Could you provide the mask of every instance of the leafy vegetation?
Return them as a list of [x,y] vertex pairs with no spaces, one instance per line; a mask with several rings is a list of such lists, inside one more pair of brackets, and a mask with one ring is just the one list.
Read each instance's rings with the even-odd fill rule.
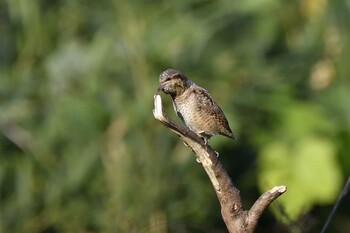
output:
[[[223,137],[213,138],[209,143],[222,154],[220,158],[241,192],[246,206],[250,206],[262,192],[275,185],[287,184],[288,190],[262,218],[257,232],[319,232],[350,171],[350,82],[348,65],[350,61],[350,6],[347,1],[306,0],[302,1],[249,0],[245,1],[171,1],[76,0],[72,1],[10,0],[0,2],[0,232],[40,232],[44,233],[65,232],[177,232],[225,232],[218,204],[210,183],[192,153],[178,139],[152,117],[153,97],[157,87],[159,73],[166,68],[173,67],[182,71],[198,84],[209,90],[223,109],[238,139],[234,142]],[[349,232],[349,197],[340,206],[328,232]],[[168,96],[164,96],[169,115],[175,119]]]

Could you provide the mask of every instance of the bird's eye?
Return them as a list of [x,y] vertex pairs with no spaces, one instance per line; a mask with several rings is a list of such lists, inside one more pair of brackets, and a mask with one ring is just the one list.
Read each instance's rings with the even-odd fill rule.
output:
[[179,74],[174,74],[172,77],[175,79],[182,79],[182,76]]
[[165,83],[166,82],[170,80],[170,77],[169,77],[165,79]]

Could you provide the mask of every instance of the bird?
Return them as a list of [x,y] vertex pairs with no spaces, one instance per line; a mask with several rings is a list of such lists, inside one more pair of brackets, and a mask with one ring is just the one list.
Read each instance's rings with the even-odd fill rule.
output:
[[207,90],[199,86],[185,76],[181,71],[171,68],[162,71],[159,77],[159,85],[158,92],[162,91],[166,94],[171,96],[174,110],[178,116],[186,126],[204,140],[205,144],[207,145],[210,138],[215,135],[222,135],[232,139],[235,139],[227,119],[222,110]]

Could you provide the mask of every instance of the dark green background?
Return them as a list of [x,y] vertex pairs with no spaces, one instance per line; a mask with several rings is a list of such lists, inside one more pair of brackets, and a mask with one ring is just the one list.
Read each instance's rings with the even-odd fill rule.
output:
[[[36,232],[45,233],[68,232],[174,233],[195,232],[227,232],[221,219],[219,205],[208,178],[190,150],[152,116],[153,96],[158,86],[158,75],[165,69],[171,67],[181,70],[198,84],[209,90],[224,111],[237,138],[236,142],[218,135],[209,142],[221,154],[220,159],[241,192],[245,208],[249,208],[262,192],[276,185],[285,184],[289,190],[263,214],[257,232],[319,232],[350,171],[350,67],[350,2],[346,0],[293,0],[201,1],[190,0],[169,1],[15,0],[2,0],[0,4],[0,232]],[[342,203],[331,224],[328,232],[343,233],[350,231],[350,199],[348,195]],[[168,96],[163,95],[168,115],[176,119]]]

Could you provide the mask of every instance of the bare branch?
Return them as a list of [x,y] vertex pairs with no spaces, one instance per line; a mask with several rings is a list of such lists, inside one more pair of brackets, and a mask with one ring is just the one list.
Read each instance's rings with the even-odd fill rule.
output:
[[230,178],[218,159],[216,151],[212,149],[208,144],[207,146],[200,137],[185,126],[180,125],[168,117],[164,112],[160,95],[156,94],[154,97],[154,109],[153,111],[154,117],[179,136],[184,143],[191,148],[208,175],[216,193],[221,206],[221,214],[229,232],[232,233],[250,233],[254,232],[258,221],[264,209],[273,201],[286,191],[286,186],[277,186],[261,195],[249,211],[243,209],[240,192],[233,184]]
[[276,199],[285,192],[286,192],[287,187],[283,185],[281,186],[276,186],[262,194],[254,204],[248,212],[248,217],[247,221],[250,223],[247,225],[256,225],[258,220],[260,217],[263,211]]

